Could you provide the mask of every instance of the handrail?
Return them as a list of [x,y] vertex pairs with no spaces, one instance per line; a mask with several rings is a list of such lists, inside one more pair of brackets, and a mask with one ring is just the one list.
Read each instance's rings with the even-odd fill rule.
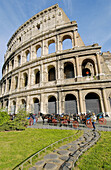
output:
[[23,167],[26,162],[30,162],[28,163],[32,164],[32,158],[36,156],[37,154],[39,156],[40,153],[45,150],[45,152],[47,148],[52,147],[54,146],[52,145],[58,144],[61,140],[62,142],[66,139],[68,139],[76,135],[78,132],[75,134],[70,136],[59,140],[51,144],[44,148],[39,151],[38,151],[23,161],[22,162],[12,169],[13,170],[23,170]]

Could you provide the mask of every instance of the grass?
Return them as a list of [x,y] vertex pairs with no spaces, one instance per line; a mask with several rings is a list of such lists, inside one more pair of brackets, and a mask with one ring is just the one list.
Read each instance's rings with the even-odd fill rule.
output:
[[[58,130],[50,129],[52,130],[46,129],[30,129],[28,128],[24,131],[20,131],[22,132],[17,131],[11,132],[0,132],[0,169],[5,170],[10,170],[12,169],[21,162],[31,155],[49,145],[54,142],[66,137],[70,136],[77,133],[77,131],[65,130]],[[82,133],[78,134],[80,135],[81,134],[82,136]]]
[[76,164],[76,167],[73,169],[84,170],[111,170],[111,132],[99,132],[101,133],[101,137],[99,141],[98,141],[96,145],[95,145],[91,148],[84,154],[81,157]]

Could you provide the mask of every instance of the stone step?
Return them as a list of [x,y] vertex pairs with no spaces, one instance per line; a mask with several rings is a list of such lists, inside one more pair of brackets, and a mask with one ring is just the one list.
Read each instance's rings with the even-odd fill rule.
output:
[[92,145],[94,145],[99,138],[100,136],[98,132],[94,132],[90,130],[91,131],[84,132],[83,136],[78,139],[75,141],[74,141],[62,146],[55,150],[51,153],[46,155],[42,160],[35,163],[35,164],[36,165],[31,168],[28,169],[30,170],[63,170],[70,170],[74,165],[77,160],[78,160],[79,156],[83,154],[83,152],[87,151]]

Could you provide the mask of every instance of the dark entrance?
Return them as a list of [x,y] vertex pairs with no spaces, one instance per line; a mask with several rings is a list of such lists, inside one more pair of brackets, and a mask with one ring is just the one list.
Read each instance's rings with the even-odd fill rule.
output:
[[37,98],[35,99],[34,100],[34,114],[38,114],[38,113],[40,110],[39,100]]
[[49,98],[48,103],[48,113],[51,114],[53,113],[54,114],[58,113],[57,112],[56,102],[56,98],[53,96]]
[[74,95],[70,94],[68,94],[67,96],[66,94],[65,101],[65,113],[70,114],[77,114],[78,113],[77,108],[77,104],[76,97]]
[[90,111],[95,113],[96,115],[101,112],[100,101],[99,96],[97,94],[93,93],[88,93],[90,94],[87,94],[85,98],[86,106],[86,112]]

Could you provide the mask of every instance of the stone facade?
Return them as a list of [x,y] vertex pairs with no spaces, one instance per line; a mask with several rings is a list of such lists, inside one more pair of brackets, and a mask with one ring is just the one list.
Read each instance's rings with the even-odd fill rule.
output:
[[111,114],[111,54],[108,52],[101,54],[101,47],[97,44],[86,46],[83,42],[78,32],[78,29],[76,21],[70,21],[62,9],[61,9],[57,4],[46,9],[35,15],[22,25],[17,30],[12,36],[7,45],[7,49],[6,54],[4,58],[4,64],[2,70],[3,75],[0,84],[0,101],[1,107],[7,107],[9,113],[17,113],[17,110],[22,106],[29,112],[31,111],[35,113],[41,112],[45,114],[54,112],[59,114],[63,113],[85,113],[89,110],[97,112],[95,113],[101,112],[110,116]]

